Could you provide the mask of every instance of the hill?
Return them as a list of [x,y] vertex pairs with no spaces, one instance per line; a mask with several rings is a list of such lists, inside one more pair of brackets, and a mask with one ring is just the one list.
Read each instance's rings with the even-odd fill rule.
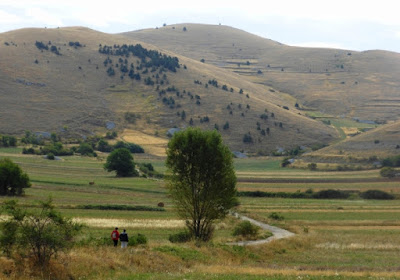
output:
[[400,98],[398,94],[400,86],[400,53],[374,50],[362,52],[347,50],[291,47],[231,27],[218,25],[184,24],[166,26],[156,29],[149,29],[123,33],[122,35],[156,45],[160,47],[197,60],[204,59],[205,63],[211,64],[238,74],[250,81],[273,88],[290,95],[288,101],[299,104],[305,110],[310,109],[337,116],[379,123],[400,119]]
[[117,130],[123,139],[125,136],[134,142],[136,133],[163,140],[153,142],[165,147],[166,131],[174,127],[183,128],[190,125],[199,126],[205,129],[219,128],[224,139],[233,150],[242,150],[255,153],[268,154],[279,148],[289,149],[300,145],[307,146],[318,143],[327,144],[337,138],[337,132],[332,128],[305,116],[303,112],[298,110],[278,91],[272,88],[256,84],[229,70],[203,63],[124,35],[111,35],[80,27],[50,29],[23,29],[0,34],[0,91],[1,99],[0,110],[3,121],[0,125],[0,133],[13,134],[22,134],[25,130],[55,132],[64,137],[84,137],[98,133],[104,133],[109,129]]
[[335,162],[346,160],[350,162],[356,162],[360,160],[368,160],[372,163],[377,160],[398,154],[400,154],[400,121],[396,122],[379,127],[373,130],[347,139],[334,145],[325,148],[306,155],[304,159],[312,160],[316,159],[320,160],[323,159]]

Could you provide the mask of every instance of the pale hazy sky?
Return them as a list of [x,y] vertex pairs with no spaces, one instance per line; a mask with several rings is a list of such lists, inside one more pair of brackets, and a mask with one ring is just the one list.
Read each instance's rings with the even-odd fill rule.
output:
[[335,0],[331,1],[317,0],[244,0],[240,1],[230,0],[204,0],[200,1],[156,0],[151,1],[137,0],[99,1],[87,0],[0,0],[0,32],[27,27],[46,27],[83,26],[109,33],[116,33],[141,29],[159,27],[164,24],[190,23],[223,24],[244,30],[288,45],[326,47],[341,48],[353,50],[360,50],[380,49],[400,52],[400,1],[396,0]]

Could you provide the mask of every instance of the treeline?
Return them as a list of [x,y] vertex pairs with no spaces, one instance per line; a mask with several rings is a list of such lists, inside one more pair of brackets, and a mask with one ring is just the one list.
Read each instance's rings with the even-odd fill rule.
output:
[[249,197],[260,197],[283,198],[288,198],[315,199],[344,199],[355,198],[370,199],[391,200],[396,198],[394,196],[386,192],[379,190],[370,190],[363,192],[356,191],[350,190],[335,190],[331,189],[315,192],[310,189],[304,192],[296,191],[298,192],[274,192],[252,191],[246,191],[238,192],[238,196]]
[[0,135],[0,147],[13,147],[17,146],[17,138],[13,136],[5,135]]
[[86,209],[105,210],[112,210],[131,211],[165,211],[165,209],[161,207],[156,207],[144,206],[140,206],[120,205],[92,205],[88,204],[90,205],[79,205],[74,208],[77,209]]
[[382,161],[382,165],[388,167],[400,167],[400,155],[396,155],[398,156],[394,156],[386,158]]
[[[55,133],[51,133],[50,140],[45,141],[43,137],[39,137],[31,132],[27,131],[24,138],[20,141],[27,144],[40,145],[38,148],[30,147],[24,147],[21,153],[25,154],[46,155],[51,159],[55,156],[69,156],[78,153],[85,156],[97,156],[96,151],[105,152],[111,152],[116,149],[121,148],[127,148],[132,153],[144,153],[144,149],[139,145],[131,143],[120,141],[113,145],[109,144],[107,140],[100,136],[96,136],[90,137],[80,143],[79,146],[74,146],[70,148],[65,148],[61,142],[61,139]],[[116,132],[114,133],[107,133],[106,138],[113,139],[117,136]]]
[[139,57],[146,68],[155,67],[163,67],[173,72],[176,72],[176,68],[180,68],[178,58],[165,55],[155,50],[149,50],[143,47],[139,44],[133,45],[129,45],[123,44],[122,46],[118,45],[110,46],[104,45],[99,47],[99,52],[103,54],[121,56],[128,57],[131,55]]

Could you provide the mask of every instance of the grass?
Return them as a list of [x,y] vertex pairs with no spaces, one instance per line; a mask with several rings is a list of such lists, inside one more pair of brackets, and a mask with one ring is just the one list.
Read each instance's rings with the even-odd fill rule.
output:
[[[38,200],[45,200],[50,194],[56,206],[65,216],[76,219],[86,225],[80,237],[80,244],[68,255],[60,258],[68,262],[68,269],[58,267],[57,273],[64,273],[89,279],[288,279],[363,279],[393,279],[400,276],[398,268],[398,253],[400,241],[400,207],[397,200],[390,201],[366,200],[326,200],[240,197],[240,205],[237,210],[253,218],[288,229],[296,233],[295,237],[285,240],[278,240],[261,246],[249,247],[226,246],[226,242],[234,241],[233,229],[239,221],[231,216],[217,224],[213,241],[207,244],[189,243],[177,245],[169,243],[168,236],[183,231],[184,223],[180,221],[166,192],[163,181],[139,178],[117,178],[103,170],[101,160],[83,157],[63,157],[62,161],[49,161],[37,156],[26,156],[3,149],[0,154],[0,158],[6,156],[19,163],[32,179],[33,186],[26,190],[26,196],[17,199],[24,205],[31,206]],[[337,172],[324,172],[282,168],[278,158],[235,159],[235,166],[239,181],[238,190],[285,191],[293,192],[310,188],[316,190],[328,188],[350,190],[382,189],[396,194],[400,193],[398,182],[374,182],[378,177],[377,171]],[[144,234],[150,242],[144,247],[130,247],[125,251],[113,248],[109,239],[110,232],[116,226],[127,229],[128,234]],[[157,207],[157,203],[162,201],[165,205],[165,212],[117,210],[75,209],[83,205],[117,205]],[[163,166],[163,159],[144,159],[157,169]],[[268,217],[273,211],[284,217],[284,221],[275,221]],[[0,266],[8,266],[4,258],[0,258]],[[88,181],[95,181],[95,185],[89,185]],[[262,180],[254,182],[253,177]]]

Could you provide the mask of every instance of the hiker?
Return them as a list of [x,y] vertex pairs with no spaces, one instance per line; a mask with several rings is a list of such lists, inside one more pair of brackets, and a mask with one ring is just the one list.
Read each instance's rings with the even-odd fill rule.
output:
[[125,229],[124,228],[123,233],[121,233],[119,237],[121,242],[121,248],[126,248],[128,244],[128,234],[127,234]]
[[118,227],[117,227],[112,231],[111,236],[111,237],[114,243],[114,247],[116,247],[118,244],[118,240],[120,235],[118,231]]

